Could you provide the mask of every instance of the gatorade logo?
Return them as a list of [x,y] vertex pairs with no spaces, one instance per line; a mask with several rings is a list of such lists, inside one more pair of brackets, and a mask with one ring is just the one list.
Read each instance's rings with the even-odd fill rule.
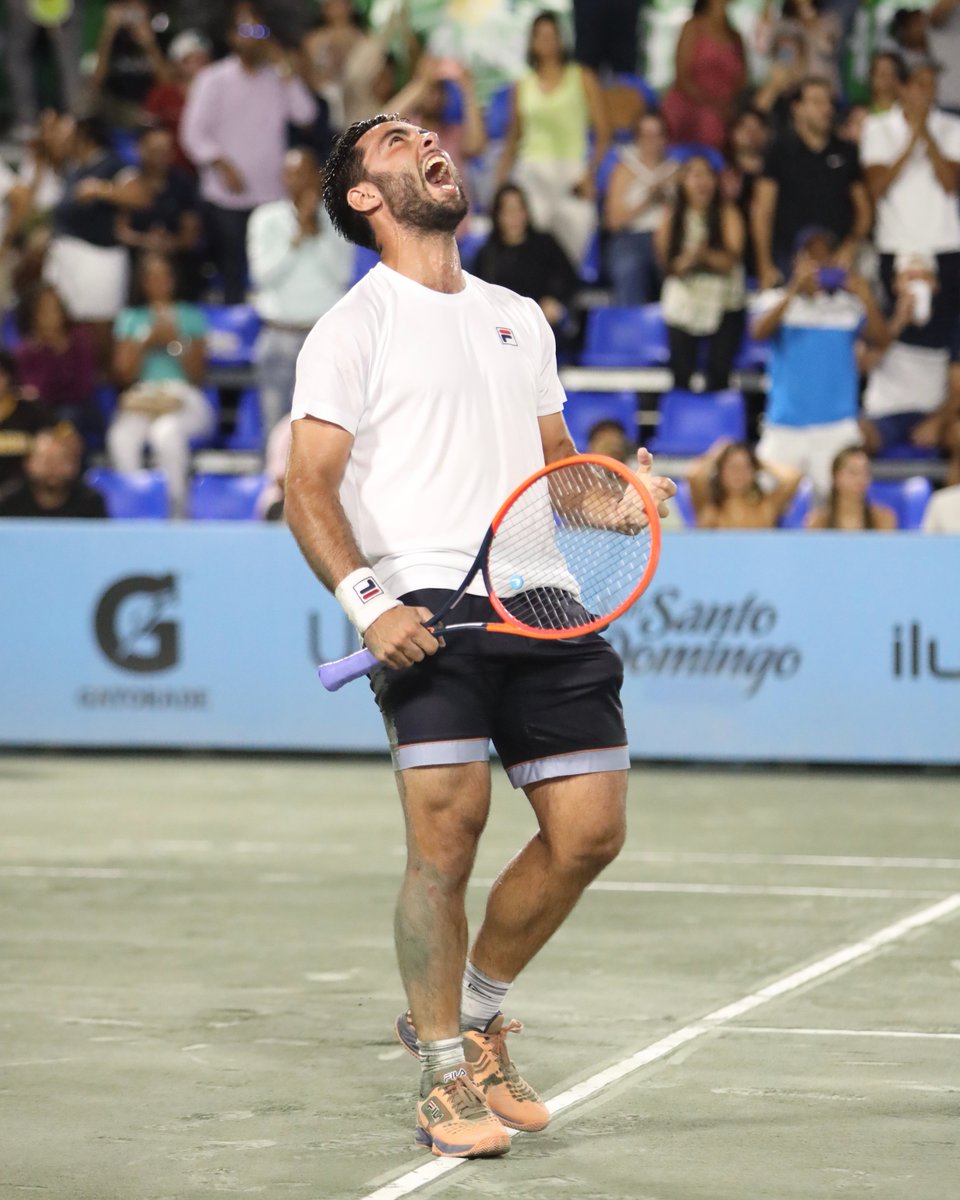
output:
[[180,657],[179,624],[170,618],[170,611],[177,601],[176,578],[172,573],[160,576],[136,575],[119,579],[105,590],[97,603],[94,619],[94,631],[99,648],[109,660],[121,669],[136,673],[160,672],[176,666]]

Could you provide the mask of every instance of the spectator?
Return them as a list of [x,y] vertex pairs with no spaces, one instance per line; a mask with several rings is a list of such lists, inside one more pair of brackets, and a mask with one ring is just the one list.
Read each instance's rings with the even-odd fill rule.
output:
[[34,402],[24,399],[19,390],[15,361],[7,350],[0,348],[0,488],[22,478],[24,460],[30,449],[35,435],[50,424],[49,416]]
[[315,322],[344,295],[349,286],[354,258],[352,246],[337,236],[321,203],[318,165],[311,151],[304,149],[288,150],[283,170],[287,198],[262,205],[253,211],[248,229],[248,253],[255,292],[254,303],[264,322],[256,349],[257,377],[264,430],[271,430],[290,409],[299,351]]
[[838,135],[841,139],[855,145],[859,145],[866,119],[870,114],[869,106],[859,104],[853,104],[848,107],[837,129]]
[[766,78],[753,94],[751,105],[766,115],[774,136],[779,137],[791,127],[792,114],[791,108],[797,92],[806,76],[804,65],[806,57],[806,47],[803,36],[798,30],[787,28],[778,34],[771,51],[772,60]]
[[24,477],[8,486],[0,496],[0,517],[96,518],[106,518],[107,513],[103,498],[100,493],[81,481],[83,443],[78,433],[67,422],[37,432],[24,463]]
[[610,176],[604,205],[604,223],[610,234],[607,244],[607,267],[614,291],[614,303],[622,306],[639,305],[658,298],[660,283],[654,247],[654,233],[665,217],[668,203],[672,200],[678,165],[666,157],[666,133],[663,118],[657,113],[640,115],[636,124],[634,141],[618,150],[617,161]]
[[937,288],[936,261],[929,256],[900,256],[894,284],[898,302],[891,326],[892,343],[870,363],[861,427],[867,450],[874,455],[894,447],[910,444],[921,448],[938,449],[949,456],[948,482],[960,484],[960,378],[960,364],[950,362],[957,357],[957,317],[954,313],[948,332],[950,346],[931,320],[931,298]]
[[138,184],[147,202],[144,207],[121,212],[118,221],[118,235],[120,242],[132,251],[133,268],[144,251],[156,251],[171,258],[177,270],[180,295],[195,299],[200,289],[200,266],[201,216],[195,180],[192,175],[174,165],[175,145],[172,133],[164,127],[147,127],[138,138],[139,166],[129,168],[118,177],[120,181],[133,180]]
[[676,81],[663,98],[663,110],[671,140],[682,143],[693,143],[720,149],[725,145],[736,102],[747,84],[746,59],[742,37],[730,21],[728,14],[729,0],[695,0],[692,15],[683,26],[676,48]]
[[870,106],[870,113],[884,113],[889,111],[899,99],[901,61],[898,54],[889,50],[878,50],[871,58],[869,74]]
[[791,466],[809,476],[819,496],[827,495],[830,485],[830,463],[839,450],[862,440],[858,424],[859,375],[854,348],[860,334],[870,344],[886,347],[891,334],[866,281],[830,264],[835,261],[836,241],[832,231],[814,227],[799,234],[792,278],[786,287],[762,292],[754,302],[753,337],[771,341],[770,382],[764,427],[757,451],[761,460]]
[[377,84],[387,60],[386,43],[391,40],[392,30],[388,28],[380,38],[368,32],[366,18],[351,0],[321,0],[321,24],[305,39],[305,49],[314,67],[312,87],[331,102],[331,122],[337,130],[381,111],[382,96],[378,98]]
[[[765,154],[769,140],[769,128],[764,113],[754,108],[746,108],[738,115],[732,127],[727,152],[727,166],[723,175],[722,188],[724,197],[736,205],[744,222],[745,230],[749,228],[750,215],[757,182],[762,174]],[[752,239],[745,238],[744,260],[746,272],[749,278],[756,278],[756,262]]]
[[705,157],[691,156],[680,172],[677,197],[656,234],[657,253],[665,278],[660,301],[669,336],[671,369],[676,388],[688,388],[695,367],[699,339],[708,338],[707,390],[726,389],[733,360],[742,339],[744,327],[745,290],[743,265],[744,225],[737,207],[722,198],[717,174]]
[[838,452],[831,463],[831,486],[826,504],[810,513],[805,523],[807,528],[858,531],[870,530],[889,531],[898,529],[896,514],[886,506],[869,502],[868,493],[872,478],[869,459],[863,447],[851,445]]
[[521,188],[509,183],[501,186],[495,195],[491,211],[492,229],[490,236],[478,252],[472,271],[477,277],[505,287],[536,300],[554,331],[562,336],[568,323],[570,306],[578,286],[577,274],[557,240],[550,234],[533,228],[526,195]]
[[41,23],[54,53],[59,77],[61,107],[68,111],[77,111],[81,91],[80,74],[82,12],[78,5],[64,4],[58,12],[40,18],[40,6],[27,0],[7,0],[6,9],[7,36],[5,50],[6,70],[14,116],[13,136],[16,141],[28,141],[34,133],[38,111],[35,77],[36,59],[34,48]]
[[[822,0],[782,0],[780,18],[769,25],[768,52],[776,70],[777,64],[799,71],[800,77],[815,76],[827,80],[835,97],[842,93],[838,58],[841,47],[841,20],[836,12],[828,10]],[[772,5],[767,1],[761,20],[769,24]],[[784,50],[788,50],[789,58],[783,57]]]
[[910,67],[917,61],[929,61],[930,51],[928,36],[928,16],[925,11],[915,8],[900,8],[894,12],[888,26],[888,32],[893,44],[893,48],[901,62]]
[[305,84],[294,75],[290,60],[252,6],[242,3],[234,5],[229,41],[233,54],[201,71],[190,90],[181,125],[181,138],[185,151],[199,169],[208,240],[223,281],[223,302],[234,304],[243,302],[247,286],[246,227],[252,208],[283,196],[282,171],[288,121],[303,126],[315,119],[315,101]]
[[96,62],[90,84],[93,104],[97,112],[110,127],[133,128],[144,121],[144,103],[155,83],[164,81],[172,77],[172,70],[158,43],[153,26],[150,7],[146,0],[111,0],[106,5],[96,50]]
[[190,457],[190,439],[208,434],[214,426],[214,411],[200,388],[206,368],[205,320],[199,308],[175,301],[175,275],[170,261],[162,255],[150,251],[141,260],[138,277],[145,304],[123,310],[116,321],[114,372],[122,389],[119,408],[107,432],[107,445],[113,468],[128,473],[141,467],[144,447],[151,447],[157,464],[167,475],[173,516],[184,516]]
[[284,504],[285,482],[291,439],[291,421],[288,413],[273,428],[267,437],[264,470],[267,483],[257,500],[256,513],[265,521],[284,521]]
[[857,147],[836,137],[833,132],[834,107],[828,82],[811,76],[803,81],[793,109],[793,128],[772,142],[766,156],[762,177],[757,181],[751,216],[751,225],[760,287],[768,290],[789,274],[792,248],[800,231],[814,224],[832,231],[838,243],[837,266],[851,267],[861,241],[869,231],[872,215],[868,196],[861,178]]
[[588,433],[586,453],[605,455],[631,467],[636,466],[636,444],[632,442],[623,426],[616,420],[604,419],[592,426]]
[[599,75],[606,72],[632,74],[637,71],[638,28],[640,0],[573,0],[575,35],[575,60]]
[[50,285],[40,285],[21,302],[17,322],[23,338],[14,351],[23,394],[32,396],[51,422],[62,419],[72,424],[87,438],[103,431],[95,401],[97,375],[96,360],[89,332],[72,321],[56,288]]
[[[745,443],[721,438],[706,454],[695,460],[688,472],[691,497],[698,528],[762,529],[775,527],[792,500],[802,478],[801,472],[793,468],[761,463],[752,447]],[[765,486],[764,475],[772,481],[772,486]]]
[[175,36],[168,49],[169,70],[168,77],[155,83],[145,98],[144,111],[153,124],[167,130],[174,138],[175,162],[178,167],[193,172],[193,167],[183,150],[179,139],[180,125],[188,94],[196,77],[211,62],[211,47],[209,41],[196,30],[187,30]]
[[609,130],[602,93],[594,72],[569,61],[556,14],[543,11],[532,22],[528,47],[529,70],[516,84],[512,92],[510,124],[495,178],[499,187],[509,177],[526,192],[535,226],[554,235],[578,270],[597,225],[595,173],[609,146]]
[[54,232],[45,267],[46,280],[55,286],[75,319],[93,325],[99,362],[104,366],[109,356],[109,336],[111,324],[125,301],[128,283],[128,255],[117,239],[117,211],[144,204],[144,194],[135,180],[121,176],[125,165],[108,147],[107,131],[97,117],[76,121],[71,142],[71,162],[64,176],[64,195],[54,211]]
[[942,64],[943,70],[939,83],[939,98],[942,108],[954,115],[960,115],[960,0],[937,0],[928,11],[930,53]]
[[960,308],[960,212],[957,205],[960,182],[960,120],[936,109],[937,65],[917,59],[912,65],[902,68],[899,103],[887,113],[872,116],[865,122],[861,150],[869,190],[876,206],[875,243],[880,255],[880,274],[887,296],[893,301],[894,256],[907,254],[936,255],[939,287],[934,296],[933,322],[939,322],[942,314],[955,314]]
[[926,534],[960,535],[960,484],[937,490],[931,497],[924,514],[922,530]]

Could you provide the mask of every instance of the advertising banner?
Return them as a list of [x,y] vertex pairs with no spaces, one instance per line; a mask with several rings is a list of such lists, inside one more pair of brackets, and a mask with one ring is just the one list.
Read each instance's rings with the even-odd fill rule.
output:
[[[275,526],[4,521],[0,534],[5,580],[0,598],[0,745],[367,751],[386,748],[382,724],[365,680],[329,696],[316,680],[316,663],[356,649],[356,640],[339,607],[307,570],[288,530]],[[960,584],[960,541],[919,535],[693,532],[666,537],[661,566],[649,592],[607,635],[625,660],[624,704],[632,755],[648,759],[960,764],[960,630],[955,607]]]

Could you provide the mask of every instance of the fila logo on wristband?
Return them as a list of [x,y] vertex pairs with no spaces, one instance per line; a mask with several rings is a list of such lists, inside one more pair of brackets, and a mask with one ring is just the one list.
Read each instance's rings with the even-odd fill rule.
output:
[[354,585],[354,590],[361,602],[365,604],[374,599],[384,594],[382,589],[376,579],[372,576],[361,580]]

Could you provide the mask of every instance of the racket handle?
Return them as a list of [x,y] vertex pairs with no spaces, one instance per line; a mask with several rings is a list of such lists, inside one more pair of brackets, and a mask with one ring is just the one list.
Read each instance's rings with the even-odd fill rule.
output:
[[368,673],[381,663],[370,649],[362,649],[338,660],[322,664],[318,667],[318,675],[325,689],[331,692],[337,691],[346,684]]

